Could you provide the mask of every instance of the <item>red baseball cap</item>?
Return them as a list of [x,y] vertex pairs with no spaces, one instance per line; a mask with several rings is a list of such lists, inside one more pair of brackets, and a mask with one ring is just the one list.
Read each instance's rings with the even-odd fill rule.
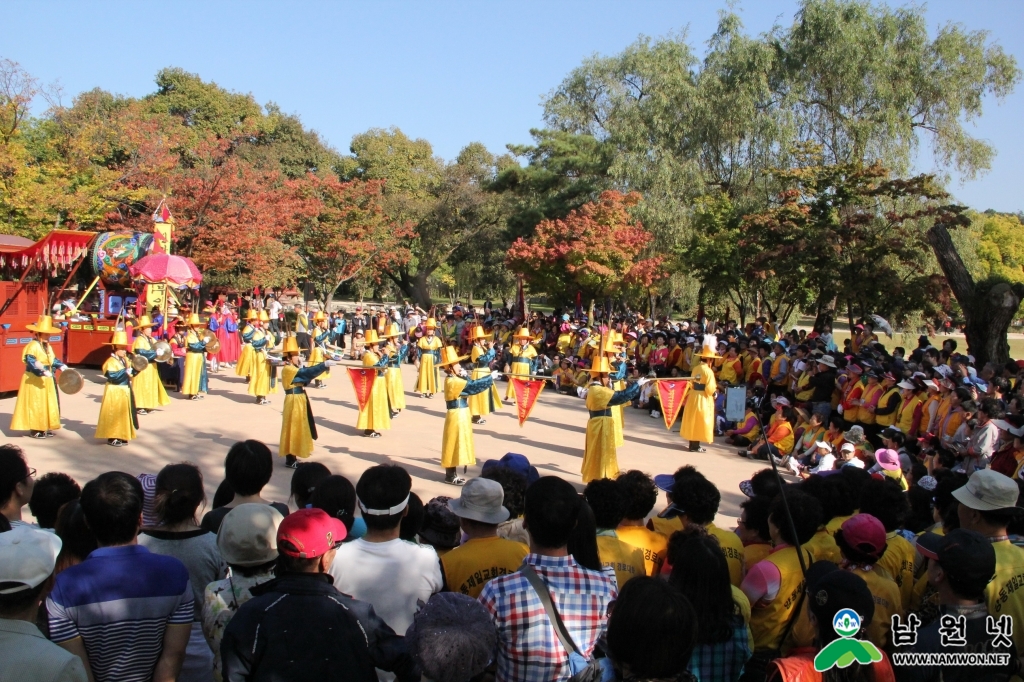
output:
[[307,559],[319,557],[338,546],[347,536],[347,529],[340,520],[330,516],[322,510],[308,507],[288,515],[280,524],[277,535],[278,552],[292,557]]
[[849,546],[867,554],[879,557],[887,545],[886,531],[882,523],[874,515],[859,513],[844,521],[837,533],[841,538],[840,542],[845,541]]

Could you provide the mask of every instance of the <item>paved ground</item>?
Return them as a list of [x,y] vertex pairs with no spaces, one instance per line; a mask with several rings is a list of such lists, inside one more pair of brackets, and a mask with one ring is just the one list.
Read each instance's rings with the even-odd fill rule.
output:
[[[209,395],[202,401],[184,401],[173,393],[171,406],[140,418],[139,438],[123,448],[113,448],[93,437],[103,388],[100,372],[84,369],[85,387],[77,396],[61,395],[64,427],[53,439],[37,441],[8,430],[15,397],[0,400],[0,422],[4,435],[24,449],[29,463],[41,473],[64,470],[82,483],[107,470],[156,473],[164,464],[187,460],[199,464],[206,480],[209,501],[223,477],[223,459],[229,447],[239,439],[254,438],[268,443],[276,454],[284,395],[271,395],[271,406],[257,406],[246,392],[245,381],[227,370],[211,375]],[[353,390],[344,369],[336,368],[325,389],[309,389],[319,437],[312,457],[355,482],[366,467],[385,462],[403,464],[414,478],[413,490],[425,501],[436,495],[458,495],[458,490],[441,482],[440,447],[445,406],[440,394],[428,400],[413,394],[415,368],[403,365],[407,407],[380,439],[368,439],[355,429],[357,410]],[[521,429],[510,404],[474,430],[478,463],[513,451],[526,455],[542,474],[556,474],[582,487],[580,473],[587,417],[583,400],[544,391],[530,418]],[[671,472],[685,464],[694,464],[722,490],[719,524],[733,528],[743,496],[737,484],[763,466],[736,456],[732,448],[712,445],[704,454],[687,453],[677,431],[667,432],[662,419],[650,419],[645,411],[626,408],[625,445],[617,451],[621,470],[637,468],[652,474]],[[279,464],[264,497],[286,501],[292,471]],[[469,476],[479,473],[479,465],[470,468]]]

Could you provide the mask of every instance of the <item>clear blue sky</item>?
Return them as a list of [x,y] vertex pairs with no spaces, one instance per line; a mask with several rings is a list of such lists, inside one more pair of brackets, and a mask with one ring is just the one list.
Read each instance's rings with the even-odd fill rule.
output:
[[[529,128],[542,126],[540,99],[588,55],[617,53],[641,34],[659,36],[688,29],[692,44],[702,45],[714,29],[721,3],[696,0],[614,2],[562,0],[489,2],[298,2],[207,2],[7,2],[0,25],[0,57],[11,58],[44,82],[60,81],[67,99],[94,87],[137,97],[152,92],[157,70],[176,65],[231,90],[250,93],[262,104],[272,101],[299,117],[340,151],[347,152],[351,136],[373,127],[397,126],[411,136],[429,139],[438,155],[451,159],[467,142],[480,141],[493,151],[504,151],[504,144],[530,142]],[[994,144],[998,152],[990,173],[968,183],[953,182],[951,189],[960,200],[978,209],[1024,210],[1020,181],[1024,174],[1024,85],[1000,105],[988,101],[984,116],[976,123],[975,134]],[[931,31],[948,22],[959,22],[973,30],[986,30],[1024,66],[1024,3],[1019,0],[934,0],[926,6]],[[790,24],[797,3],[790,0],[748,0],[737,5],[749,33],[761,33],[777,22]],[[920,156],[920,171],[936,170],[930,152]]]

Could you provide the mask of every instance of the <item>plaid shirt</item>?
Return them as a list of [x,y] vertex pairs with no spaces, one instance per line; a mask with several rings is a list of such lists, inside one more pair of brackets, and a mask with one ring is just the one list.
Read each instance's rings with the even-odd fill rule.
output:
[[741,616],[736,615],[732,636],[728,641],[712,644],[699,644],[694,649],[687,669],[700,680],[718,680],[731,682],[739,679],[745,665],[752,653],[749,642],[749,631]]
[[[485,585],[479,599],[491,615],[498,634],[497,682],[551,682],[568,680],[571,675],[568,665],[568,655],[561,644],[538,596],[524,576],[517,573],[493,579]],[[576,645],[583,653],[590,655],[606,628],[609,604],[618,596],[615,582],[602,574],[582,568],[571,557],[555,558],[530,553],[523,562],[530,564],[548,587],[554,605]]]

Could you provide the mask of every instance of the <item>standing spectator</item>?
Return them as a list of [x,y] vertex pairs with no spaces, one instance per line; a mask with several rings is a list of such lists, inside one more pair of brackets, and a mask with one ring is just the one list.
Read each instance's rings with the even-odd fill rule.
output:
[[223,518],[233,508],[241,504],[252,503],[260,503],[272,506],[284,516],[288,516],[289,510],[286,504],[268,501],[261,497],[261,491],[270,481],[273,470],[273,457],[269,448],[262,442],[255,440],[247,440],[233,444],[225,459],[225,481],[234,493],[233,499],[226,505],[216,508],[205,514],[202,520],[201,527],[209,532],[216,533]]
[[1007,528],[1022,511],[1017,507],[1018,489],[1013,480],[997,472],[987,469],[974,472],[965,486],[955,490],[953,495],[959,503],[958,510],[960,527],[980,533],[991,542],[996,558],[995,576],[985,589],[989,613],[996,618],[1007,613],[1014,621],[1013,638],[1017,653],[1024,652],[1024,627],[1018,626],[1024,622],[1024,589],[1017,589],[1024,584],[1024,550],[1009,542]]
[[999,400],[992,398],[986,398],[980,401],[979,408],[976,414],[977,425],[972,431],[965,450],[964,469],[965,473],[970,474],[977,470],[986,468],[991,458],[998,448],[999,438],[999,430],[994,421],[1003,417],[1005,413]]
[[251,680],[348,682],[353,681],[376,682],[375,667],[395,673],[401,682],[418,680],[414,664],[402,641],[374,612],[371,606],[352,599],[333,586],[329,573],[338,546],[347,536],[342,522],[318,509],[303,509],[283,519],[277,531],[278,562],[276,579],[252,589],[253,597],[240,607],[225,629],[221,648],[225,681],[240,682]]
[[347,329],[347,322],[344,315],[344,311],[332,314],[331,335],[331,343],[342,349],[346,349],[346,344],[345,337]]
[[205,588],[202,610],[203,633],[214,654],[214,678],[219,682],[223,679],[223,667],[221,659],[221,642],[228,623],[240,607],[252,598],[251,589],[274,579],[274,571],[278,557],[277,544],[277,531],[284,517],[274,508],[261,504],[243,504],[233,509],[224,517],[217,535],[217,546],[228,565],[227,578],[209,583]]
[[278,336],[280,332],[280,317],[283,306],[272,293],[267,297],[266,308],[269,318],[269,330]]
[[52,582],[52,576],[62,541],[55,535],[27,527],[23,527],[0,534],[0,662],[0,682],[42,681],[53,682],[86,682],[88,677],[82,660],[46,639],[35,624],[39,609]]
[[462,545],[441,556],[443,582],[446,589],[473,597],[478,597],[487,581],[496,577],[513,573],[520,567],[529,550],[526,545],[499,537],[497,533],[498,525],[508,519],[509,511],[503,505],[503,491],[500,483],[484,478],[473,478],[462,488],[460,499],[448,501],[449,509],[459,518],[462,531],[466,539]]
[[673,680],[679,682],[691,681],[696,678],[686,672],[695,645],[697,632],[705,624],[698,621],[693,608],[688,601],[673,585],[652,577],[639,577],[626,585],[616,601],[613,613],[609,620],[607,642],[609,659],[614,669],[616,680]]
[[454,593],[440,593],[432,596],[414,617],[414,621],[405,635],[407,644],[425,679],[435,682],[469,682],[486,669],[490,662],[496,642],[496,633],[485,608],[475,599],[466,595]]
[[696,645],[689,663],[689,670],[703,682],[736,682],[752,652],[749,631],[740,606],[734,598],[726,560],[715,538],[696,534],[688,537],[674,554],[670,582],[678,588],[693,607],[700,627],[696,635]]
[[625,497],[625,505],[624,516],[616,530],[616,534],[619,539],[638,548],[643,552],[646,574],[652,576],[658,575],[665,560],[668,542],[667,538],[662,534],[646,528],[644,524],[647,516],[653,509],[657,501],[658,491],[653,481],[646,473],[636,470],[632,470],[621,474],[616,480]]
[[[591,656],[597,642],[605,632],[609,606],[617,593],[614,581],[597,572],[581,568],[568,554],[567,544],[578,517],[581,501],[572,485],[556,477],[542,477],[526,490],[525,525],[531,536],[530,554],[524,560],[547,586],[553,606],[560,616],[573,642],[585,656]],[[496,678],[498,682],[533,680],[548,682],[565,681],[571,677],[567,654],[535,590],[521,572],[497,578],[486,584],[479,599],[487,609],[498,633]]]
[[311,349],[310,326],[309,318],[304,306],[300,304],[296,304],[294,308],[296,319],[294,330],[299,348],[308,353]]
[[67,474],[55,472],[51,472],[44,475],[36,482],[28,505],[40,528],[53,529],[60,509],[66,503],[79,498],[81,491],[79,484]]
[[361,306],[357,306],[350,322],[348,325],[348,330],[352,335],[353,349],[355,342],[357,333],[364,335],[369,326],[368,318],[363,314]]
[[12,528],[31,525],[22,520],[22,509],[31,499],[35,483],[36,470],[28,467],[21,448],[15,445],[5,444],[0,447],[0,513],[9,521]]
[[342,592],[371,605],[385,622],[397,632],[405,632],[411,624],[419,603],[427,601],[431,595],[441,590],[443,583],[439,561],[434,550],[399,538],[401,522],[407,513],[411,489],[411,478],[404,468],[394,465],[378,465],[365,470],[356,486],[358,504],[367,527],[366,536],[341,547],[330,570],[336,587]]
[[615,480],[600,479],[589,482],[584,491],[584,497],[594,513],[596,528],[596,540],[602,565],[604,569],[614,572],[619,590],[629,580],[640,575],[646,575],[646,567],[643,550],[618,538],[615,530],[624,517],[626,504],[625,493]]
[[[88,525],[100,545],[85,561],[60,573],[46,602],[51,639],[72,653],[80,657],[96,682],[137,681],[171,682],[179,677],[193,623],[194,596],[186,567],[176,558],[154,554],[137,544],[142,505],[142,487],[137,479],[124,472],[108,472],[91,481],[84,487],[80,501]],[[119,603],[118,609],[109,608],[110,603]]]
[[143,530],[138,539],[139,544],[154,553],[174,557],[181,561],[188,570],[196,605],[189,643],[179,682],[202,682],[211,679],[213,667],[213,654],[204,637],[201,620],[205,586],[224,577],[226,568],[217,546],[216,535],[199,527],[196,515],[205,498],[202,475],[197,467],[190,463],[168,464],[157,474],[154,510],[158,519],[158,527]]

